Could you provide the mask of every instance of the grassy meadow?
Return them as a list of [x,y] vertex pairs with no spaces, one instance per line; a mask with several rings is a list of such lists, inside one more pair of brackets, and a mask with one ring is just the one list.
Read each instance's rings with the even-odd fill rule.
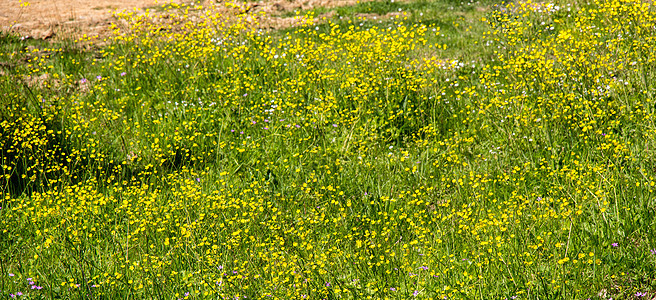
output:
[[[149,12],[123,12],[109,37],[49,41],[26,39],[8,32],[0,34],[0,299],[639,299],[656,299],[656,8],[650,0],[531,1],[379,0],[340,7],[322,7],[266,15],[233,2],[159,6]],[[293,26],[267,26],[272,18],[295,18]]]

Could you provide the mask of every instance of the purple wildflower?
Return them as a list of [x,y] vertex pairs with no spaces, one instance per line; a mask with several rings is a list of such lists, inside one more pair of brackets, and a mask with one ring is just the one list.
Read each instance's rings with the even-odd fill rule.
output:
[[417,297],[419,293],[418,289],[417,291],[416,289],[413,294],[414,297]]
[[619,245],[618,243],[612,243],[611,246],[616,247],[620,246]]
[[102,78],[103,77],[99,75],[97,76],[96,77],[97,80],[101,80]]
[[336,124],[332,124],[333,127],[338,127],[338,125]]
[[636,292],[635,296],[638,297],[642,297],[647,296],[647,293],[645,292]]
[[119,74],[121,75],[119,76],[124,76],[128,73],[125,72],[123,72]]
[[396,288],[392,288],[394,287],[390,288],[390,291],[396,291]]
[[651,254],[656,255],[656,249],[652,249],[651,251],[650,249]]
[[82,78],[80,81],[81,84],[83,84],[87,83],[87,79],[86,78]]
[[8,277],[11,277],[16,276],[12,273],[7,274],[10,276]]

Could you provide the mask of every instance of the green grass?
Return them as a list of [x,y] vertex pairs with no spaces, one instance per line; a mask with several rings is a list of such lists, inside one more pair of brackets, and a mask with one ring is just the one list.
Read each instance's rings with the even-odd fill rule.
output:
[[[526,5],[434,1],[370,2],[347,7],[317,8],[300,14],[319,15],[335,10],[333,18],[273,32],[255,28],[240,14],[173,17],[170,29],[145,16],[125,15],[130,25],[100,47],[95,41],[59,42],[24,40],[10,34],[0,36],[0,134],[2,177],[0,208],[0,297],[58,298],[259,299],[410,299],[648,299],[656,295],[656,218],[653,81],[656,13],[651,5],[636,1]],[[178,15],[185,11],[168,7],[156,13]]]
[[[406,24],[422,24],[440,29],[441,37],[432,36],[427,37],[430,44],[446,44],[448,51],[443,53],[443,59],[458,59],[462,60],[479,59],[486,56],[484,47],[471,46],[481,42],[482,35],[486,30],[486,23],[480,20],[491,12],[494,6],[502,4],[491,1],[478,1],[474,2],[460,1],[394,1],[365,1],[352,6],[338,6],[333,8],[317,7],[309,10],[293,11],[286,12],[279,17],[288,17],[301,16],[310,14],[321,20],[325,17],[329,20],[347,27],[354,24],[366,29],[372,26],[387,27],[401,19]],[[293,29],[282,30],[282,33],[293,32]]]

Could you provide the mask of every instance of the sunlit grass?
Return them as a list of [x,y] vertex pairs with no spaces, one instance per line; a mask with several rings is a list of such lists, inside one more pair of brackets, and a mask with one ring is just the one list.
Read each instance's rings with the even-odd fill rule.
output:
[[[0,72],[2,167],[2,197],[0,213],[0,293],[3,297],[62,298],[270,299],[407,299],[647,299],[656,296],[656,216],[654,152],[654,65],[656,10],[647,2],[625,0],[585,3],[513,3],[503,6],[485,3],[415,2],[364,2],[354,6],[304,12],[296,27],[275,31],[264,29],[265,17],[240,13],[236,4],[201,10],[168,6],[152,14],[122,13],[128,27],[117,27],[109,40],[82,39],[61,45],[4,36],[0,40]],[[331,9],[339,13],[325,20],[317,16]],[[356,16],[370,11],[382,18]]]

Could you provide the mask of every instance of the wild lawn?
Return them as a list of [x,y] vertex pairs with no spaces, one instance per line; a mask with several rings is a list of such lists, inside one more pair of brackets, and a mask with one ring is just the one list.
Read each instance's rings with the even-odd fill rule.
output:
[[125,21],[107,41],[48,42],[22,39],[6,33],[0,39],[0,135],[2,175],[0,221],[0,296],[6,298],[116,299],[121,298],[193,299],[651,299],[656,297],[656,129],[655,124],[656,10],[651,2],[638,0],[500,3],[396,0],[300,11],[296,26],[275,31],[260,25],[268,20],[256,12],[233,11],[166,6],[158,16],[123,14]]

